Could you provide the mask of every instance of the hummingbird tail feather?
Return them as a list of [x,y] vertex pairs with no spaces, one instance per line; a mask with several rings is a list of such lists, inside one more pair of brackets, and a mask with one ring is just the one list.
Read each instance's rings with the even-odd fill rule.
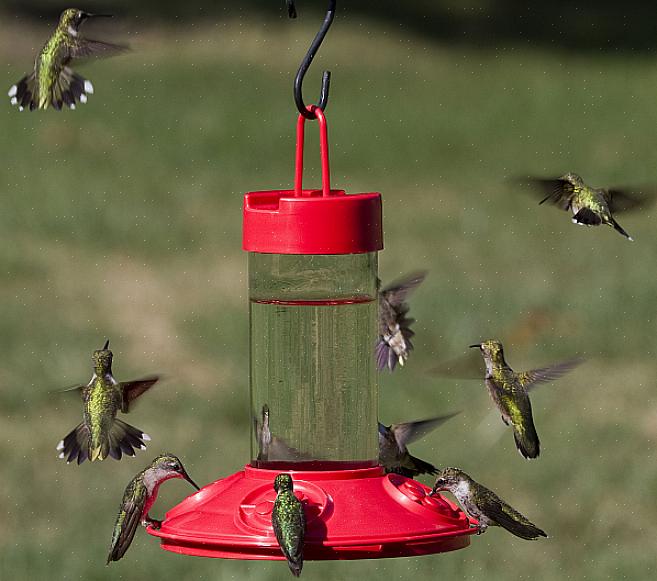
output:
[[615,230],[628,239],[628,240],[633,241],[633,239],[616,221],[612,216],[611,220],[611,224]]
[[380,372],[387,367],[390,371],[394,371],[398,361],[398,357],[388,343],[382,338],[381,338],[376,346],[376,358],[377,368]]
[[35,73],[33,71],[31,74],[27,75],[9,89],[8,93],[11,105],[18,105],[20,111],[23,111],[27,106],[31,110],[37,109],[37,82]]
[[89,448],[90,438],[90,433],[87,426],[82,422],[75,428],[58,444],[57,449],[59,452],[59,458],[64,459],[69,463],[76,460],[78,465],[91,457]]
[[299,577],[301,573],[303,565],[303,559],[297,560],[299,561],[294,562],[288,559],[288,565],[290,569],[290,570],[294,577]]
[[516,536],[525,540],[535,540],[541,537],[547,537],[547,534],[541,529],[532,523],[525,519],[522,519],[526,522],[520,522],[517,520],[508,518],[510,519],[497,520],[498,524]]
[[119,460],[123,454],[127,456],[135,456],[135,449],[146,449],[145,442],[149,440],[149,436],[138,429],[118,419],[115,419],[111,430],[108,445],[108,453],[115,459]]
[[540,442],[532,421],[529,425],[523,429],[513,426],[514,439],[518,450],[525,459],[533,459],[538,457],[540,453]]
[[59,110],[63,103],[71,109],[75,109],[77,103],[86,103],[88,98],[87,95],[94,92],[93,85],[87,80],[68,67],[64,67],[52,89],[51,101],[54,107]]

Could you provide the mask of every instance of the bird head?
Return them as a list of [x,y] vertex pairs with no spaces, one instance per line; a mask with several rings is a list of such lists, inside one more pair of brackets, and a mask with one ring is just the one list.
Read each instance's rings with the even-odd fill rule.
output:
[[181,478],[187,481],[198,490],[200,490],[199,486],[193,481],[187,473],[180,460],[175,455],[168,453],[164,453],[155,458],[152,462],[150,469],[154,470],[159,481],[167,480],[171,478]]
[[274,482],[273,486],[275,491],[278,492],[290,490],[293,490],[293,483],[292,479],[290,475],[286,473],[281,473],[276,476]]

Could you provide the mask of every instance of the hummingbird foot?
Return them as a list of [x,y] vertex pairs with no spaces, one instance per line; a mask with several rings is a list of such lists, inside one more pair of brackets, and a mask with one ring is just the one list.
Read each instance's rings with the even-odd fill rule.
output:
[[161,529],[162,521],[150,518],[151,517],[145,517],[142,521],[141,525],[146,528],[149,526],[156,530],[157,530]]

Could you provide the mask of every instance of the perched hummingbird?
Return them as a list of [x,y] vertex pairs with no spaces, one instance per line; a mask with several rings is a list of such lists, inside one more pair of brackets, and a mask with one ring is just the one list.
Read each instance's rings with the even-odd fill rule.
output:
[[424,436],[431,431],[460,412],[423,420],[385,426],[379,422],[378,426],[379,444],[379,462],[384,468],[386,473],[397,473],[409,478],[414,478],[421,474],[437,474],[437,468],[431,464],[413,456],[408,452],[407,445],[412,442]]
[[101,41],[85,39],[79,35],[79,28],[84,21],[91,17],[111,17],[107,14],[91,14],[71,7],[61,14],[59,24],[36,58],[33,72],[27,75],[9,89],[8,94],[12,105],[18,105],[21,111],[28,106],[30,110],[39,109],[46,109],[51,105],[59,111],[65,103],[70,109],[76,109],[76,102],[87,103],[87,94],[93,94],[94,90],[92,83],[73,71],[68,65],[74,59],[92,56],[109,56],[114,53],[125,50],[125,47]]
[[257,460],[263,462],[307,459],[311,459],[296,449],[288,445],[285,440],[277,436],[272,435],[270,427],[270,411],[268,405],[264,404],[261,410],[261,422],[255,416],[253,419],[258,448]]
[[134,448],[145,449],[144,441],[149,441],[150,437],[140,430],[116,418],[117,412],[128,413],[132,402],[155,384],[160,377],[153,376],[133,381],[119,383],[114,379],[111,368],[113,355],[109,348],[109,339],[103,348],[94,352],[92,357],[93,365],[93,374],[88,384],[75,386],[66,391],[80,390],[84,406],[83,421],[62,440],[58,444],[59,458],[66,459],[69,463],[75,459],[79,465],[86,460],[103,460],[109,455],[119,461],[124,453],[129,456],[135,456]]
[[452,493],[463,507],[469,516],[478,521],[478,534],[483,533],[490,526],[501,526],[516,536],[526,540],[534,540],[540,537],[547,537],[547,534],[510,506],[489,489],[478,483],[458,468],[446,468],[439,471],[432,493],[434,494],[441,490],[446,490]]
[[586,185],[580,176],[572,172],[555,179],[530,178],[530,183],[536,185],[545,195],[539,204],[549,202],[566,211],[572,211],[573,215],[572,221],[578,225],[597,226],[603,224],[609,225],[632,242],[632,238],[614,219],[613,214],[636,208],[646,201],[639,196],[621,189],[594,188]]
[[148,467],[138,473],[126,487],[115,524],[107,563],[121,559],[131,544],[139,523],[146,527],[150,525],[156,528],[160,528],[161,522],[149,517],[149,511],[156,500],[159,487],[162,482],[174,478],[183,478],[198,490],[200,489],[189,476],[178,458],[172,454],[164,453],[155,458]]
[[525,372],[517,373],[512,370],[505,361],[502,343],[496,340],[488,340],[481,343],[469,346],[481,350],[486,367],[485,383],[492,399],[499,411],[505,424],[512,426],[516,445],[521,455],[526,458],[537,458],[540,452],[540,442],[533,421],[532,411],[528,391],[538,384],[552,381],[560,377],[581,363],[582,359],[574,359],[554,365]]
[[376,346],[376,357],[378,370],[382,370],[387,367],[393,372],[398,361],[402,367],[413,348],[411,340],[415,333],[409,327],[415,320],[407,317],[409,306],[406,302],[408,297],[426,277],[426,271],[411,274],[392,283],[378,292],[379,304],[379,340]]
[[277,493],[272,512],[272,526],[281,549],[287,560],[290,570],[295,577],[299,577],[303,566],[303,553],[306,524],[303,504],[296,496],[293,490],[293,482],[291,476],[285,472],[277,475],[274,481],[274,489]]

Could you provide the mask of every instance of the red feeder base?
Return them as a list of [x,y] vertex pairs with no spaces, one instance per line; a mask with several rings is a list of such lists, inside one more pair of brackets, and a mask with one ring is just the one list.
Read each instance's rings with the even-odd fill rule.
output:
[[[293,476],[295,493],[304,503],[307,522],[304,555],[307,560],[365,559],[424,555],[460,549],[470,544],[469,535],[475,532],[466,516],[457,506],[440,496],[429,497],[430,489],[418,482],[395,474],[384,475],[381,467],[363,469],[330,471],[285,471]],[[198,556],[226,558],[284,560],[271,526],[271,513],[275,496],[273,480],[282,470],[257,469],[247,465],[244,470],[206,486],[168,512],[160,530],[148,529],[150,534],[161,538],[161,548],[177,553]]]

